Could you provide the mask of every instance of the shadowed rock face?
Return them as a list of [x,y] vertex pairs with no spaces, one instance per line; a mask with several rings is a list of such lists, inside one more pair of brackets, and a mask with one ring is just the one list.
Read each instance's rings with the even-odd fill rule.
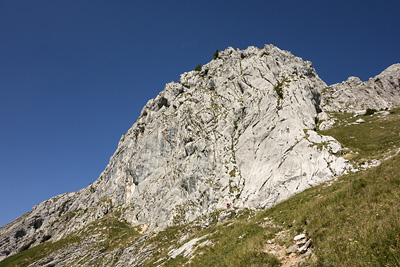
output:
[[218,58],[203,66],[201,71],[193,71],[182,74],[179,83],[169,83],[159,95],[146,104],[136,122],[121,139],[115,152],[106,168],[97,180],[88,187],[76,192],[60,195],[35,206],[33,210],[0,229],[0,257],[6,257],[50,239],[57,240],[76,230],[80,229],[118,208],[122,208],[121,218],[134,225],[148,225],[147,231],[159,230],[169,226],[208,216],[213,210],[224,208],[229,201],[233,206],[259,208],[271,206],[280,201],[311,186],[318,184],[344,172],[347,167],[344,159],[336,156],[341,150],[340,144],[333,138],[319,135],[314,131],[317,114],[322,108],[329,111],[326,99],[320,97],[320,93],[327,86],[317,75],[311,63],[271,45],[267,45],[262,49],[251,47],[242,51],[229,48],[219,54]]

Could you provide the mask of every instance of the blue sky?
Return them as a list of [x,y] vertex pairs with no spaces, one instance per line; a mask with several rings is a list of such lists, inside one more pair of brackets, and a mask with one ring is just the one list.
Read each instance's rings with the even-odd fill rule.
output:
[[150,98],[154,98],[169,81],[179,81],[179,75],[211,60],[216,49],[223,50],[229,46],[244,49],[251,45],[261,47],[265,44],[272,44],[312,62],[320,77],[328,84],[340,82],[351,76],[357,76],[364,80],[376,75],[392,64],[400,62],[400,0],[384,1],[301,1],[213,0],[194,1],[60,0],[0,0],[0,226],[8,223],[41,202],[59,194],[78,190],[95,181],[106,166],[120,138],[138,118],[141,109]]

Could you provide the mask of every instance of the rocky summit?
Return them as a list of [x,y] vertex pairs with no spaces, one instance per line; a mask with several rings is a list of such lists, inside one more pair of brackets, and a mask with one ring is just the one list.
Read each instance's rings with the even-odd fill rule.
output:
[[[140,228],[143,233],[157,232],[169,226],[179,225],[196,220],[206,221],[213,212],[226,208],[228,202],[232,207],[259,209],[269,207],[299,192],[353,169],[341,155],[342,147],[333,137],[320,135],[316,132],[319,119],[329,121],[329,112],[341,110],[352,111],[369,108],[382,109],[400,105],[399,79],[400,75],[400,64],[393,65],[376,77],[364,83],[356,78],[350,78],[345,82],[328,87],[318,76],[311,63],[271,45],[267,45],[262,49],[251,47],[241,51],[230,48],[216,54],[212,61],[195,70],[182,74],[179,81],[168,83],[158,96],[147,103],[135,123],[120,140],[117,149],[106,168],[95,182],[82,190],[54,197],[34,207],[31,212],[0,228],[0,260],[42,243],[60,240],[113,212],[118,211],[118,219]],[[70,265],[67,256],[58,265]],[[128,253],[134,248],[128,247],[123,253]]]

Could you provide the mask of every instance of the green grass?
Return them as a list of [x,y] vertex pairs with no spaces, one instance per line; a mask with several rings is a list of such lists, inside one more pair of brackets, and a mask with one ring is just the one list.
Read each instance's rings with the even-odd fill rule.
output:
[[333,114],[339,119],[335,128],[323,131],[319,131],[320,134],[334,136],[343,146],[351,150],[345,157],[352,161],[353,163],[360,164],[373,159],[380,159],[390,154],[394,151],[400,148],[400,109],[394,109],[389,116],[383,117],[378,114],[375,114],[371,116],[361,116],[366,122],[359,124],[351,124],[361,117],[354,118],[350,113],[339,113]]
[[[214,223],[205,229],[201,229],[194,224],[190,224],[182,227],[171,227],[166,229],[150,239],[145,243],[154,245],[157,251],[152,260],[147,262],[144,266],[155,266],[161,263],[156,261],[162,258],[163,266],[181,266],[185,264],[188,266],[279,266],[280,262],[275,256],[262,252],[265,241],[275,236],[275,233],[282,228],[264,227],[259,226],[262,220],[254,217],[255,212],[247,210],[239,210],[236,217],[222,223],[216,223],[219,212],[215,212],[212,216],[214,219]],[[177,248],[192,239],[203,237],[198,243],[208,241],[213,244],[195,248],[193,254],[195,257],[189,263],[189,259],[180,255],[173,259],[168,256],[169,249],[171,245]],[[178,238],[184,234],[191,234],[190,238],[181,244],[178,244]]]
[[106,251],[108,250],[111,251],[118,247],[123,246],[127,242],[133,239],[135,239],[141,236],[138,231],[124,222],[119,221],[113,218],[108,218],[97,225],[99,226],[94,228],[97,232],[100,227],[103,229],[102,234],[107,237],[106,241],[105,241],[98,245]]
[[[84,239],[87,239],[94,235],[100,235],[100,239],[104,240],[99,243],[95,243],[90,247],[86,248],[88,251],[93,250],[102,251],[102,255],[95,261],[90,264],[95,265],[99,265],[105,260],[107,253],[112,251],[118,248],[125,248],[131,244],[133,244],[136,240],[142,236],[137,229],[131,226],[127,223],[123,221],[117,219],[120,215],[120,211],[118,210],[90,224],[84,229],[75,233],[75,235],[80,236]],[[118,260],[118,256],[113,256],[113,264]],[[78,259],[77,264],[85,263]]]
[[193,260],[190,266],[279,266],[280,262],[275,256],[262,252],[263,246],[268,238],[271,238],[278,229],[272,228],[264,228],[260,226],[252,220],[240,220],[236,221],[230,221],[224,224],[214,226],[214,229],[208,229],[214,231],[209,240],[215,245],[202,247],[199,250],[198,256]]
[[202,67],[201,68],[201,64],[200,64],[196,66],[194,70],[197,71],[201,71]]
[[274,89],[277,94],[279,98],[279,99],[283,99],[284,95],[283,94],[283,86],[285,85],[286,79],[281,80],[283,81],[277,81],[277,83],[274,87]]

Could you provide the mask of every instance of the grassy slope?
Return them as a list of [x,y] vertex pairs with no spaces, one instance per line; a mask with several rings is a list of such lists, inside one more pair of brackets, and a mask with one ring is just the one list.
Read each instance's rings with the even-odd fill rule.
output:
[[[261,252],[264,243],[282,229],[289,229],[292,236],[305,231],[312,238],[313,250],[316,256],[309,264],[316,266],[400,266],[400,186],[400,154],[386,161],[379,166],[368,170],[343,176],[333,183],[328,183],[309,189],[270,209],[257,212],[245,210],[238,211],[234,218],[222,223],[215,223],[219,213],[214,214],[214,224],[202,230],[196,222],[191,224],[169,228],[148,239],[143,245],[153,247],[153,259],[145,262],[145,266],[156,266],[162,262],[166,266],[180,266],[185,263],[189,266],[278,266],[279,262],[274,256]],[[367,122],[355,125],[346,125],[358,119],[345,114],[338,114],[340,119],[338,127],[320,133],[332,135],[348,148],[349,154],[345,155],[356,164],[390,155],[400,146],[400,117],[398,109],[385,118],[379,115],[361,117]],[[118,247],[125,248],[141,236],[126,224],[113,221],[111,216],[89,226],[85,233],[89,234],[97,229],[106,229],[104,234],[109,240],[96,245],[109,252]],[[80,242],[79,238],[72,237],[55,243],[46,243],[8,258],[0,263],[0,266],[26,266],[28,262],[33,262],[58,249],[69,242]],[[199,242],[209,240],[212,244],[194,249],[194,258],[179,256],[175,258],[168,257],[168,252],[194,238],[207,236]],[[265,217],[272,218],[276,225],[266,227],[262,225]],[[186,241],[178,241],[183,235],[190,235]],[[291,240],[282,240],[290,246]],[[85,238],[85,234],[77,233],[81,237]]]
[[[248,210],[240,210],[234,218],[222,223],[215,223],[211,226],[205,229],[197,231],[194,237],[208,236],[204,240],[210,241],[214,245],[209,245],[197,248],[194,253],[195,257],[189,261],[188,258],[178,257],[172,260],[167,258],[164,266],[181,266],[186,263],[190,266],[280,266],[279,260],[275,256],[262,252],[262,248],[266,240],[272,238],[276,232],[281,229],[277,227],[265,227],[261,226],[262,219],[256,218],[256,213]],[[149,266],[157,266],[152,264],[149,261]]]
[[[136,229],[123,222],[117,220],[115,214],[109,214],[101,219],[89,224],[86,229],[75,232],[60,240],[54,243],[49,241],[9,257],[0,262],[0,267],[7,266],[16,266],[21,267],[29,265],[47,257],[54,252],[63,252],[62,250],[68,246],[85,252],[81,254],[90,253],[100,250],[104,252],[110,251],[125,244],[130,244],[141,236]],[[79,266],[82,264],[87,263],[90,259],[80,258],[74,262],[75,266]],[[96,236],[95,241],[92,246],[88,246],[85,241],[89,240],[92,236]],[[100,258],[93,262],[92,266],[105,259],[103,257],[99,257]]]
[[314,251],[317,256],[317,266],[386,266],[384,265],[395,266],[400,265],[400,209],[398,205],[400,201],[400,156],[396,156],[377,167],[360,173],[343,176],[335,183],[330,186],[322,185],[308,190],[264,212],[261,216],[269,216],[275,219],[277,223],[288,225],[292,228],[294,233],[299,233],[305,231],[310,235],[313,241]]
[[71,244],[80,242],[82,240],[77,236],[70,236],[68,237],[53,243],[47,242],[34,247],[29,249],[7,258],[0,262],[0,266],[15,266],[22,267],[27,266],[64,247]]
[[[353,117],[348,113],[340,113],[332,114],[337,116],[338,120],[335,127],[329,130],[324,131],[320,131],[321,134],[335,137],[343,146],[352,150],[345,156],[354,163],[360,164],[373,159],[381,159],[400,147],[400,109],[396,109],[391,111],[389,116],[383,116],[379,114],[375,114],[371,116],[363,116]],[[357,124],[353,124],[356,120],[362,118],[366,123]]]

